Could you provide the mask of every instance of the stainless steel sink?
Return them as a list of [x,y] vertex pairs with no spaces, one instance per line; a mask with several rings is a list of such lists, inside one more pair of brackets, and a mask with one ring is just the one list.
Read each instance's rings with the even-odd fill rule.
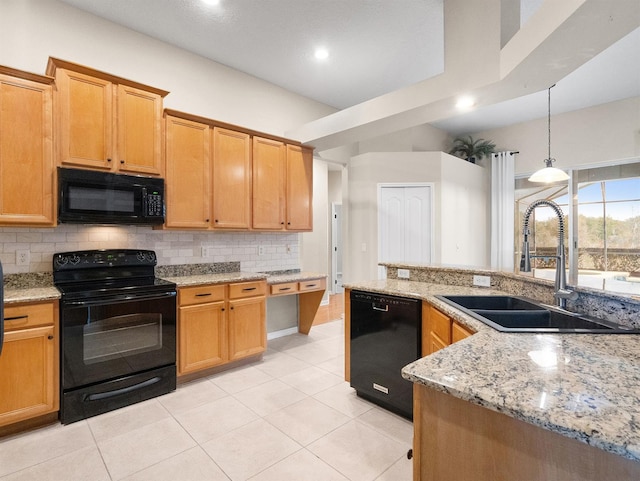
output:
[[502,332],[537,333],[572,333],[639,334],[640,330],[577,314],[554,307],[541,304],[527,298],[515,296],[435,296],[438,298],[497,330]]

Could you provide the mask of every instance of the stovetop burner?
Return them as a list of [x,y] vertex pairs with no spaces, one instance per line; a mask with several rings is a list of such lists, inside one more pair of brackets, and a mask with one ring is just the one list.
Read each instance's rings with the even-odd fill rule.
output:
[[108,250],[89,250],[58,253],[53,255],[53,270],[54,284],[62,293],[64,298],[86,298],[95,296],[116,295],[135,293],[153,292],[165,289],[176,289],[176,284],[155,277],[154,269],[157,262],[155,252],[147,250],[117,249]]

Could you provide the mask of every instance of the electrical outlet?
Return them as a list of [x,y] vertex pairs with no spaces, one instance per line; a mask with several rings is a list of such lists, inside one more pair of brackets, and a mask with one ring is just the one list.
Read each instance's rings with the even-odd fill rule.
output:
[[265,254],[265,247],[261,245],[259,246],[258,247],[258,255],[261,256]]
[[290,245],[286,245],[286,253],[289,254],[291,253],[291,247]]
[[410,277],[410,271],[407,269],[398,269],[397,272],[397,277],[400,279],[409,279]]
[[30,251],[28,250],[16,250],[16,265],[22,265],[22,266],[31,264],[30,263]]
[[490,276],[473,275],[473,285],[476,286],[487,287],[491,287],[491,285]]
[[206,257],[210,257],[212,254],[212,247],[208,246],[202,246],[201,249],[201,257],[206,258]]

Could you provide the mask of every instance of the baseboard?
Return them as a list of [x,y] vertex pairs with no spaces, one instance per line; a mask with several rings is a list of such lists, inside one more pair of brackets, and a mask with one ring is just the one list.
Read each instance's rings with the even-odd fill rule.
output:
[[267,340],[272,340],[277,338],[286,336],[297,333],[298,331],[298,327],[296,326],[297,327],[293,327],[272,332],[268,333],[267,334]]

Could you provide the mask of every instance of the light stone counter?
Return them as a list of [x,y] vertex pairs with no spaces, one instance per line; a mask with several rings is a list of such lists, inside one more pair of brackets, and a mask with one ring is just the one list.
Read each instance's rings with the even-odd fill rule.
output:
[[496,295],[505,293],[497,290],[388,279],[347,285],[344,287],[426,300],[447,314],[476,331],[475,335],[406,366],[403,370],[403,378],[473,403],[630,459],[640,463],[640,336],[631,334],[512,334],[498,332],[432,296],[446,294]]
[[242,282],[257,280],[266,280],[267,276],[264,274],[249,273],[241,272],[233,272],[229,273],[200,274],[177,276],[162,276],[163,279],[172,282],[176,283],[178,287],[185,287],[209,284],[214,284]]
[[35,302],[60,299],[61,295],[59,291],[55,287],[52,286],[48,287],[18,288],[5,288],[4,293],[4,302],[6,306],[14,303],[29,302]]

